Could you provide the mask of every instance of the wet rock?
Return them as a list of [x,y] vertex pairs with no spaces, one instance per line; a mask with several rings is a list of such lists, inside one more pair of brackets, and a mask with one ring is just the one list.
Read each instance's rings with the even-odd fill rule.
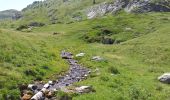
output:
[[43,87],[47,89],[50,87],[49,83],[48,83],[43,86]]
[[159,79],[158,80],[161,82],[165,83],[170,84],[170,73],[165,73],[157,78]]
[[24,96],[20,99],[23,100],[30,100],[32,96],[33,95],[28,94],[24,94]]
[[72,53],[68,52],[62,51],[61,56],[63,59],[72,59],[73,57]]
[[[57,91],[63,89],[68,86],[71,86],[74,82],[78,82],[82,80],[86,79],[86,78],[88,75],[90,71],[90,70],[84,67],[79,64],[78,65],[78,61],[73,59],[73,55],[72,54],[68,52],[62,51],[61,57],[67,61],[68,61],[69,65],[70,65],[70,69],[69,70],[65,75],[61,76],[60,77],[56,82],[52,81],[50,81],[47,83],[43,85],[44,84],[40,82],[36,82],[36,84],[35,85],[39,88],[35,88],[37,89],[35,90],[32,89],[32,91],[36,94],[30,99],[33,100],[43,100],[49,98],[51,99],[54,95],[54,90]],[[31,87],[35,84],[30,84],[30,88],[33,88]],[[65,91],[64,89],[63,91]]]
[[35,90],[37,89],[37,86],[33,84],[29,84],[28,87],[28,89]]
[[51,98],[56,94],[52,91],[49,91],[46,95],[47,98]]
[[43,92],[39,91],[41,92],[39,92],[32,97],[31,100],[44,100],[45,98],[45,94],[44,96]]
[[53,85],[55,83],[53,81],[49,81],[48,83],[49,85]]

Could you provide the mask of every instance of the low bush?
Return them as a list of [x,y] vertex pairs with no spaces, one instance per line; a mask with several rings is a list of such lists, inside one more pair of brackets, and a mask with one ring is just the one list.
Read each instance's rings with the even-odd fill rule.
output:
[[116,68],[113,66],[112,66],[108,68],[108,72],[112,73],[113,74],[120,74],[120,73],[117,68]]
[[38,22],[32,22],[28,24],[28,26],[39,27],[41,27],[45,25],[44,23]]
[[20,31],[24,29],[27,29],[28,27],[28,25],[20,25],[16,30]]

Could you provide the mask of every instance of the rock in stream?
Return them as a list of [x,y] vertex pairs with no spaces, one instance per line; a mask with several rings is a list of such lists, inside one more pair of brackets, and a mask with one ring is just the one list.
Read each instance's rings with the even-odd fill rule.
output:
[[[54,92],[62,89],[63,88],[68,87],[66,86],[71,86],[73,83],[78,82],[82,80],[86,79],[90,72],[90,70],[89,69],[82,66],[83,65],[78,64],[78,61],[74,59],[73,58],[73,54],[69,52],[62,51],[61,56],[63,59],[67,60],[67,63],[68,61],[70,67],[68,71],[65,75],[60,77],[60,78],[55,81],[49,81],[48,83],[44,84],[41,82],[36,82],[33,84],[29,84],[27,89],[31,91],[32,91],[33,95],[34,94],[31,98],[31,99],[26,98],[28,99],[20,98],[23,100],[56,100],[56,99],[53,94],[54,94]],[[22,90],[21,93],[25,93],[22,95],[24,95],[23,97],[29,96],[28,95],[28,94],[23,92],[23,91],[27,91],[26,90]]]

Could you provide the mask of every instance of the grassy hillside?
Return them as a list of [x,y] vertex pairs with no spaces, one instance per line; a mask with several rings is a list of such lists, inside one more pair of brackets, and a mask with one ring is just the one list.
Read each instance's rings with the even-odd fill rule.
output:
[[[68,23],[76,21],[80,19],[80,20],[85,19],[85,9],[86,9],[91,6],[94,5],[92,0],[46,0],[43,2],[37,2],[37,1],[23,9],[23,14],[24,18],[19,21],[20,25],[22,23],[29,23],[31,21],[38,21],[50,24],[53,23]],[[96,0],[96,4],[103,2],[112,1],[110,0]]]
[[[170,96],[170,89],[169,85],[160,83],[156,78],[163,73],[170,71],[170,45],[169,47],[170,39],[169,27],[170,25],[170,13],[162,13],[132,14],[121,13],[115,16],[105,16],[105,17],[68,24],[58,24],[46,26],[39,28],[35,28],[30,32],[19,32],[12,30],[0,29],[0,34],[0,99],[4,99],[5,96],[10,95],[17,99],[19,92],[17,85],[23,83],[29,83],[36,79],[48,80],[48,78],[62,71],[64,71],[68,69],[67,63],[60,58],[60,52],[64,49],[74,53],[75,54],[82,52],[86,53],[85,57],[79,59],[82,64],[94,70],[97,68],[99,71],[91,74],[87,80],[75,84],[86,85],[92,85],[96,91],[95,93],[80,95],[74,97],[73,100],[104,100],[102,99],[111,100],[168,100]],[[103,29],[109,30],[112,34],[108,36],[103,36],[122,41],[119,44],[105,45],[97,41],[89,42],[88,39],[95,39],[99,37]],[[105,60],[101,62],[94,62],[90,60],[92,56],[96,56],[96,55],[104,58]],[[56,35],[53,35],[54,32],[60,33]],[[84,38],[84,36],[88,36],[89,38]],[[119,73],[115,73],[117,69]]]

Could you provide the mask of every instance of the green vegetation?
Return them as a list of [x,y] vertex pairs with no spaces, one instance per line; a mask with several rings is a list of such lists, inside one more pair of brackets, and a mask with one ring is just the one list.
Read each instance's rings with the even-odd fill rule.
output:
[[[92,69],[92,73],[87,80],[75,84],[84,85],[92,85],[96,91],[93,93],[75,96],[72,98],[75,100],[114,100],[167,100],[170,96],[170,89],[169,85],[160,83],[156,78],[164,72],[170,71],[170,33],[169,29],[170,25],[170,13],[159,13],[137,14],[126,14],[122,12],[114,16],[107,16],[100,18],[67,24],[63,24],[45,25],[47,26],[33,28],[32,32],[19,32],[12,29],[1,29],[0,32],[0,99],[3,100],[5,96],[9,96],[15,100],[19,95],[18,84],[25,83],[30,83],[34,80],[39,79],[47,80],[52,77],[55,78],[56,74],[68,70],[68,65],[65,61],[61,59],[60,54],[61,50],[66,50],[72,52],[75,54],[82,52],[86,53],[85,57],[79,59],[82,64]],[[101,40],[99,41],[88,42],[90,38],[96,39],[102,36],[107,37],[112,39],[122,41],[118,44],[108,45],[101,44]],[[92,56],[102,56],[105,60],[100,62],[90,61]],[[59,33],[54,36],[53,32]],[[84,37],[88,37],[88,39]],[[98,69],[98,71],[94,70]]]
[[[85,13],[87,8],[93,5],[93,0],[59,0],[48,0],[43,2],[39,1],[36,1],[32,4],[28,6],[24,9],[23,10],[23,15],[24,17],[16,23],[23,24],[27,24],[31,21],[36,21],[50,24],[59,23],[71,23],[77,21],[86,19]],[[94,4],[100,4],[98,3],[110,1],[111,0],[96,0],[96,3]]]

